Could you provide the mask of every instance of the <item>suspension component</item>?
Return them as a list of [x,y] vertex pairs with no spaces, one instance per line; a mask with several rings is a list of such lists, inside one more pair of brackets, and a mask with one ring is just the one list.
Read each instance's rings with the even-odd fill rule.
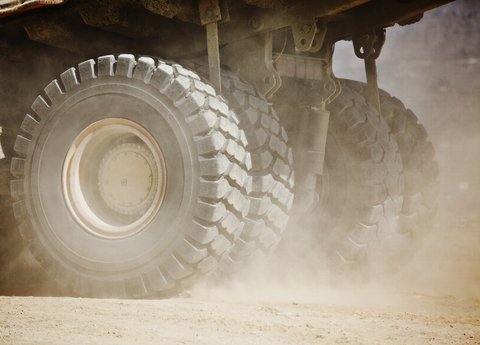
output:
[[220,52],[222,61],[222,65],[228,66],[230,70],[256,87],[257,89],[265,98],[270,99],[282,84],[282,81],[279,74],[274,68],[272,60],[272,32],[260,34],[250,38],[241,40],[227,44]]
[[295,158],[297,162],[296,172],[295,207],[298,212],[302,213],[306,213],[311,209],[316,206],[319,201],[319,196],[315,188],[319,174],[322,176],[325,156],[325,151],[330,112],[322,108],[307,106],[303,106],[300,112],[300,123],[295,150]]
[[305,214],[317,206],[320,200],[317,190],[317,184],[323,174],[326,145],[330,113],[326,110],[326,106],[338,96],[341,91],[340,83],[333,73],[332,66],[333,45],[329,42],[325,42],[315,58],[282,54],[275,55],[275,65],[280,75],[286,77],[286,86],[282,91],[291,94],[295,94],[294,107],[299,112],[291,115],[289,121],[295,121],[295,125],[290,127],[297,129],[292,136],[295,141],[294,147],[295,175],[296,180],[295,191],[295,211],[300,214]]
[[367,88],[366,97],[376,108],[380,112],[381,110],[380,105],[377,74],[376,61],[380,54],[385,41],[385,29],[377,28],[364,33],[353,36],[353,44],[355,53],[358,58],[364,59],[367,83]]
[[217,91],[217,92],[221,93],[221,81],[220,58],[219,48],[218,29],[218,23],[222,18],[220,6],[218,0],[199,0],[198,2],[201,22],[206,28],[209,75],[209,79]]

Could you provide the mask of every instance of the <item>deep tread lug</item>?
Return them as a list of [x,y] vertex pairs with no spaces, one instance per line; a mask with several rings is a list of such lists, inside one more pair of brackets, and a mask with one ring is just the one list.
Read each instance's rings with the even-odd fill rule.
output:
[[90,79],[94,79],[96,78],[94,65],[95,67],[95,62],[92,58],[79,64],[78,66],[81,82],[84,82]]
[[72,67],[60,75],[61,77],[62,82],[67,92],[70,92],[80,84],[77,78],[76,72],[75,68]]
[[49,107],[45,100],[40,96],[38,96],[32,105],[32,110],[41,118],[47,117],[46,116],[49,110]]
[[31,141],[25,137],[18,135],[15,141],[14,150],[18,153],[25,156],[27,155],[28,149]]
[[60,102],[63,97],[63,93],[57,81],[58,80],[53,80],[50,84],[49,83],[45,89],[45,92],[52,104],[54,104],[58,102]]
[[102,77],[109,76],[113,77],[115,75],[114,72],[114,65],[116,62],[115,56],[111,55],[106,55],[108,56],[103,56],[98,58],[98,77]]
[[140,80],[147,84],[149,83],[155,68],[155,63],[153,59],[148,57],[139,57],[138,61],[133,74],[133,78]]
[[129,54],[120,54],[117,59],[116,75],[119,76],[126,76],[124,77],[132,78],[133,74],[133,68],[135,67],[136,63],[135,58],[133,55]]
[[21,126],[21,129],[28,133],[32,135],[35,134],[36,129],[39,123],[31,116],[27,114],[24,119]]

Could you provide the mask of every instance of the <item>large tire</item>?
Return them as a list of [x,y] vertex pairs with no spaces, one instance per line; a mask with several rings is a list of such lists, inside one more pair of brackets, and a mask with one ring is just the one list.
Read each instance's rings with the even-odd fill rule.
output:
[[[346,84],[342,82],[342,92],[326,109],[330,111],[330,118],[327,138],[325,162],[323,174],[317,181],[317,191],[320,201],[309,215],[300,217],[299,222],[316,233],[320,246],[326,254],[330,268],[337,270],[375,265],[384,261],[388,254],[385,249],[391,243],[400,241],[402,236],[396,232],[403,203],[403,187],[402,162],[395,138],[387,124],[372,105],[357,93],[353,92]],[[288,91],[279,98],[288,99],[287,104],[279,104],[277,109],[286,126],[291,137],[295,136],[294,114],[299,105],[294,102],[299,98],[293,91],[290,97]]]
[[22,221],[19,230],[34,256],[54,279],[81,295],[107,297],[139,297],[173,292],[214,268],[233,247],[244,226],[242,219],[248,212],[250,202],[246,196],[251,190],[251,180],[247,172],[251,165],[250,154],[245,151],[246,137],[237,126],[235,117],[221,97],[196,74],[177,65],[144,57],[135,60],[133,55],[106,56],[80,63],[77,70],[71,68],[61,75],[61,83],[54,80],[45,89],[46,97],[39,96],[32,106],[34,114],[25,116],[22,127],[29,135],[19,135],[14,146],[20,155],[12,160],[11,171],[17,178],[11,185],[12,196],[18,200],[14,204],[15,217]]
[[[6,51],[6,59],[2,59],[0,66],[0,96],[2,100],[0,104],[0,125],[2,129],[0,139],[5,158],[0,160],[0,285],[0,293],[4,294],[27,295],[34,295],[50,293],[67,293],[49,278],[30,254],[26,245],[17,229],[18,223],[14,217],[12,205],[13,200],[10,194],[10,181],[14,178],[10,171],[11,159],[17,155],[14,149],[15,140],[18,135],[24,133],[20,128],[25,115],[30,112],[30,105],[25,100],[34,100],[37,95],[42,92],[42,86],[46,85],[51,81],[51,77],[59,74],[71,66],[72,61],[80,62],[87,59],[80,55],[49,46],[41,45],[36,42],[30,41],[24,32],[12,32],[10,44],[15,42],[15,49]],[[13,56],[8,53],[16,52]]]
[[251,204],[250,211],[245,220],[246,226],[235,248],[225,263],[226,269],[222,266],[223,271],[230,271],[234,267],[241,267],[246,262],[256,261],[267,256],[276,248],[287,225],[289,220],[288,212],[292,209],[294,196],[292,192],[294,184],[293,159],[292,150],[287,145],[288,138],[285,129],[279,123],[279,118],[275,111],[259,93],[249,84],[231,72],[222,70],[222,92],[237,115],[239,122],[239,128],[244,130],[248,141],[247,150],[251,153],[252,161],[252,168],[249,173],[252,178],[252,192],[249,197]]
[[[289,212],[292,208],[294,196],[292,192],[294,184],[293,157],[291,148],[287,145],[288,139],[286,131],[279,123],[279,117],[273,108],[259,92],[252,86],[232,72],[222,69],[221,81],[223,94],[239,120],[239,128],[244,130],[248,141],[247,150],[252,156],[252,169],[248,172],[252,179],[252,192],[249,196],[251,203],[250,211],[245,219],[246,226],[230,255],[223,261],[218,272],[220,277],[240,269],[252,262],[258,262],[267,257],[278,245],[289,220]],[[190,66],[203,76],[208,77],[209,72],[207,66],[190,62]]]
[[[432,143],[428,140],[428,135],[423,125],[419,124],[416,115],[399,100],[383,90],[379,91],[382,115],[392,130],[398,144],[400,154],[402,158],[405,179],[404,188],[404,200],[401,212],[398,231],[403,234],[408,235],[411,239],[398,258],[399,262],[410,259],[424,238],[432,227],[432,221],[436,211],[439,188],[438,175],[438,164],[434,159],[435,153]],[[345,83],[351,88],[364,95],[366,91],[366,84],[356,81],[346,80]]]

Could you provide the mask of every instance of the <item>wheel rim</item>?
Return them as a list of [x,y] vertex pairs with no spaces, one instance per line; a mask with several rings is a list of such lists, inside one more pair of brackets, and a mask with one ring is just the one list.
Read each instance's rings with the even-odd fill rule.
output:
[[74,219],[81,225],[83,229],[96,236],[111,239],[119,239],[132,236],[143,230],[153,219],[162,205],[166,187],[166,178],[164,158],[158,145],[151,135],[142,127],[132,121],[116,118],[110,118],[93,123],[80,133],[69,148],[62,170],[62,187],[67,206]]

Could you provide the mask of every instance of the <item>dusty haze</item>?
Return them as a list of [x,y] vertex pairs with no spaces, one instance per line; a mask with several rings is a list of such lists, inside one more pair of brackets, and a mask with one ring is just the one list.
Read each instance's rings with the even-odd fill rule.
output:
[[[426,129],[435,148],[439,169],[440,192],[434,226],[421,249],[411,262],[395,274],[371,277],[360,277],[344,280],[331,276],[325,266],[325,259],[309,237],[300,231],[304,238],[293,243],[282,243],[279,248],[267,262],[258,266],[254,272],[242,272],[237,279],[219,290],[221,296],[232,294],[240,299],[248,298],[283,301],[291,299],[314,302],[369,303],[390,303],[395,299],[392,292],[415,293],[433,295],[452,295],[461,298],[480,298],[480,96],[480,12],[479,1],[458,1],[427,13],[419,23],[405,27],[396,26],[387,30],[386,43],[378,62],[379,86],[404,102],[407,108],[412,109]],[[334,59],[334,71],[337,77],[365,81],[363,61],[355,57],[351,42],[341,42],[336,45]]]
[[[41,271],[27,268],[32,256],[26,250],[5,270],[9,273],[8,284],[3,287],[0,303],[0,343],[165,343],[246,344],[282,343],[429,344],[433,343],[480,344],[480,218],[480,9],[478,1],[461,0],[427,13],[419,23],[406,27],[387,28],[387,40],[378,64],[379,85],[411,108],[425,127],[434,146],[439,167],[440,193],[434,227],[413,260],[399,271],[388,275],[341,279],[329,273],[322,253],[315,244],[311,234],[301,232],[294,222],[290,225],[302,235],[299,239],[281,243],[277,251],[266,261],[240,273],[222,285],[202,282],[172,300],[149,301],[81,299],[58,287]],[[338,77],[364,81],[363,62],[354,56],[351,42],[341,42],[335,47],[334,70]],[[15,296],[58,296],[63,298],[10,297]]]
[[[358,284],[352,295],[360,296],[359,300],[365,300],[364,290],[371,291],[367,283],[373,281],[376,296],[384,286],[389,291],[399,291],[432,294],[447,294],[480,298],[480,237],[479,232],[480,185],[480,13],[477,1],[461,0],[426,13],[420,22],[409,26],[388,28],[386,44],[378,61],[379,86],[404,102],[407,108],[411,108],[425,127],[436,150],[436,159],[439,163],[441,187],[434,227],[415,259],[398,273],[387,277],[357,277],[343,286],[341,281],[330,276],[326,267],[324,257],[309,235],[301,232],[303,237],[294,243],[283,243],[269,260],[255,268],[252,273],[242,272],[231,284],[238,284],[238,288],[228,284],[226,289],[244,297],[267,298],[291,294],[316,301],[328,296],[350,301],[350,297],[339,292]],[[340,42],[335,46],[334,71],[337,77],[365,81],[363,62],[355,57],[351,42]],[[37,294],[67,293],[50,282],[42,272],[34,271],[42,283],[30,283],[28,278],[14,274],[15,287],[9,286],[5,293],[26,295]],[[14,265],[6,269],[10,273],[30,262],[30,254],[24,251]],[[224,295],[225,289],[220,288],[220,293]],[[32,272],[28,270],[26,274],[31,276]],[[292,221],[291,228],[296,226]]]
[[[378,62],[379,85],[412,109],[426,129],[435,148],[440,172],[439,178],[441,186],[434,226],[418,253],[409,264],[394,274],[374,277],[357,277],[345,280],[332,277],[327,269],[323,255],[307,234],[294,243],[282,243],[270,259],[248,271],[241,272],[233,279],[220,286],[202,282],[183,295],[186,299],[175,299],[170,302],[144,301],[138,303],[136,312],[144,317],[144,325],[153,323],[152,317],[147,315],[151,308],[167,308],[179,311],[171,318],[181,324],[185,320],[199,317],[206,310],[221,312],[222,318],[232,318],[231,324],[223,324],[225,338],[215,341],[210,338],[199,338],[193,326],[186,326],[193,333],[184,341],[202,343],[220,343],[234,339],[233,343],[281,343],[275,334],[283,332],[273,326],[277,321],[259,316],[266,313],[292,319],[284,321],[285,325],[295,324],[293,306],[307,304],[306,309],[327,311],[333,315],[330,305],[349,306],[339,311],[341,315],[336,326],[331,324],[332,332],[341,328],[342,320],[347,320],[360,310],[366,311],[366,318],[376,324],[373,308],[381,308],[378,314],[384,313],[394,327],[400,323],[391,320],[412,312],[412,318],[428,330],[427,320],[415,314],[435,315],[438,327],[427,338],[398,338],[405,343],[431,343],[437,333],[445,334],[445,342],[480,344],[480,335],[469,322],[479,323],[480,275],[480,11],[479,1],[458,1],[427,13],[419,23],[406,27],[387,28],[387,41]],[[364,81],[363,62],[355,57],[350,42],[341,42],[335,47],[334,70],[338,77]],[[54,295],[68,296],[68,292],[58,288],[41,273],[37,273],[42,283],[21,285],[25,277],[16,277],[18,285],[16,290],[9,289],[4,295]],[[110,309],[121,325],[124,316],[114,314],[134,302],[106,302],[100,311],[98,301],[66,299],[64,303],[77,309],[80,303],[86,304],[83,322],[90,327],[89,319]],[[285,338],[291,343],[307,343],[328,342],[329,336],[320,326],[311,326],[308,320],[305,331],[312,332],[312,338]],[[456,320],[467,327],[450,339],[450,324],[437,321],[450,315],[467,315],[472,319]],[[18,299],[13,302],[3,301],[0,310],[26,310],[27,306],[41,304],[40,308],[47,308],[49,301],[44,304],[26,299]],[[266,339],[252,338],[258,330],[258,320],[270,326],[272,336]],[[36,338],[5,336],[8,332],[0,328],[0,342],[28,341]],[[103,326],[96,325],[94,329],[110,334],[109,319],[106,315]],[[400,342],[390,339],[388,331],[384,337],[372,338],[382,344]],[[87,337],[88,329],[84,327],[83,338],[65,338],[65,341],[93,341]],[[178,334],[165,335],[167,342],[184,342]],[[349,342],[345,334],[329,340],[338,343]],[[207,316],[197,329],[210,331]],[[124,339],[133,342],[142,337],[137,333]],[[29,254],[22,252],[21,261],[29,262]],[[245,338],[227,338],[233,334],[247,334]],[[8,303],[19,303],[22,307],[8,308]],[[397,332],[408,334],[409,324]],[[12,321],[3,321],[13,327],[16,319],[12,316]],[[59,341],[46,335],[45,342]],[[45,312],[51,320],[56,311]],[[163,327],[175,329],[175,325],[167,323]],[[41,322],[34,334],[41,334]],[[368,340],[362,341],[357,339],[357,343],[375,343]],[[423,297],[429,299],[428,305],[423,304]],[[317,324],[325,323],[329,320],[316,320]],[[132,322],[129,315],[125,320],[125,324]],[[117,336],[111,342],[121,342]],[[255,306],[245,311],[244,306]],[[399,314],[388,314],[392,309]],[[142,332],[145,327],[137,325]]]

